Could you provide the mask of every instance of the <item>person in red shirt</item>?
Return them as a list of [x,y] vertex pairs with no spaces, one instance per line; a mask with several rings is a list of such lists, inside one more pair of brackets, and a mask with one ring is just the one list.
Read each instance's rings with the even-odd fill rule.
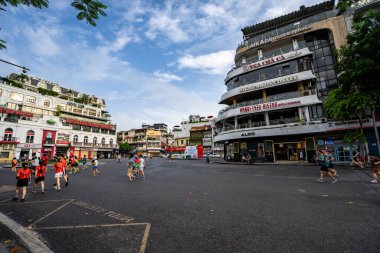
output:
[[39,164],[40,165],[35,167],[35,179],[34,188],[33,192],[37,192],[37,185],[40,181],[41,185],[41,194],[44,194],[44,176],[46,171],[46,167],[47,166],[43,165],[43,160],[40,160]]
[[18,171],[16,176],[17,180],[15,196],[11,199],[14,201],[17,201],[19,196],[20,187],[22,187],[22,197],[20,201],[23,202],[25,201],[26,191],[29,181],[31,177],[31,171],[28,167],[27,169],[27,165],[24,161],[24,163],[22,163],[22,168]]
[[14,157],[11,162],[11,172],[16,172],[16,169],[18,161],[17,161],[16,157]]
[[63,175],[64,166],[59,158],[57,158],[55,163],[54,166],[55,170],[55,174],[56,184],[54,188],[59,191],[61,190],[60,186],[60,182],[61,178]]
[[60,158],[60,160],[63,166],[63,177],[65,181],[65,186],[68,186],[69,176],[68,177],[68,172],[67,163],[65,158],[64,155],[61,155]]

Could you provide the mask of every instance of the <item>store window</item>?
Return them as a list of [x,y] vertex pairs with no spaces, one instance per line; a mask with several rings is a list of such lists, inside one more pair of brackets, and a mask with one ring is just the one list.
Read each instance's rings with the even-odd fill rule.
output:
[[94,137],[93,140],[93,144],[96,145],[97,143],[97,137]]
[[4,141],[11,141],[12,139],[13,133],[13,129],[11,128],[6,128],[4,134]]
[[73,140],[74,143],[78,143],[78,135],[74,135]]
[[83,141],[86,145],[88,142],[88,138],[89,137],[85,136]]
[[26,143],[34,143],[34,138],[35,134],[34,131],[30,130],[27,132],[26,141]]

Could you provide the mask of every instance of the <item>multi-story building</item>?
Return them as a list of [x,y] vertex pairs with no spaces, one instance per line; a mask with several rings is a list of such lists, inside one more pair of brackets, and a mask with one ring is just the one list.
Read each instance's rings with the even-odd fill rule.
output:
[[121,131],[117,133],[118,137],[118,143],[122,143],[127,142],[130,146],[132,152],[136,152],[145,156],[151,156],[149,155],[157,156],[161,154],[169,143],[171,143],[172,135],[167,132],[167,125],[162,123],[158,123],[152,125],[146,124],[142,124],[142,127],[138,129],[133,129],[126,131]]
[[211,125],[206,125],[202,126],[194,126],[190,129],[189,146],[195,146],[202,145],[203,147],[204,153],[211,153],[212,151],[212,129]]
[[[174,126],[172,132],[174,136],[174,140],[173,145],[175,147],[180,147],[192,145],[190,142],[190,133],[192,128],[195,127],[202,127],[204,126],[211,127],[211,126],[213,122],[213,116],[203,117],[202,117],[198,115],[190,115],[188,120],[184,121],[182,121],[180,125],[178,125]],[[205,139],[207,145],[208,145],[209,139]],[[212,142],[211,140],[211,145],[209,146],[212,146]],[[201,142],[199,145],[203,145]],[[206,137],[204,138],[208,138],[210,137]]]
[[0,82],[0,94],[1,112],[0,131],[5,135],[0,142],[1,161],[5,161],[15,157],[31,156],[45,153],[52,157],[57,154],[93,157],[105,158],[110,157],[116,147],[116,125],[111,124],[109,113],[105,109],[105,103],[103,99],[64,88],[57,84],[43,79],[27,76],[21,79],[19,75],[13,74],[7,78],[3,78]]
[[[353,148],[358,148],[357,144],[347,144],[343,142],[343,137],[347,130],[360,127],[358,121],[333,122],[325,118],[323,114],[322,105],[330,89],[337,86],[337,74],[334,68],[334,50],[345,44],[349,19],[344,15],[338,15],[334,5],[335,0],[331,0],[309,7],[303,6],[297,11],[269,20],[242,29],[244,41],[236,48],[235,65],[227,74],[225,81],[227,90],[221,97],[219,103],[229,105],[220,111],[216,120],[217,135],[213,138],[215,142],[225,144],[225,159],[239,161],[243,154],[250,153],[254,159],[268,161],[312,159],[317,149],[328,148],[334,152],[337,162],[349,161],[352,156]],[[374,140],[374,136],[370,129],[374,120],[370,118],[364,123],[368,140]]]

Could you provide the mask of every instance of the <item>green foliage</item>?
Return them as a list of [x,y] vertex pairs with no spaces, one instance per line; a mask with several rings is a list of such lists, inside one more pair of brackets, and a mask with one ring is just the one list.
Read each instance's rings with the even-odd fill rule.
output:
[[86,20],[86,22],[93,26],[97,26],[95,21],[99,18],[99,15],[104,16],[106,16],[106,13],[102,10],[106,10],[107,6],[96,0],[74,0],[71,5],[80,12],[76,16],[78,20]]
[[24,85],[23,84],[11,79],[3,77],[1,77],[1,81],[2,80],[7,83],[11,86],[19,88],[24,88]]
[[[86,20],[86,22],[95,27],[96,23],[95,21],[99,19],[100,16],[106,16],[105,9],[107,9],[107,6],[97,0],[74,0],[71,5],[80,12],[76,16],[78,20]],[[5,11],[4,7],[11,6],[18,7],[23,5],[25,6],[32,7],[40,9],[44,8],[48,8],[49,0],[0,0],[0,11]],[[0,39],[0,50],[6,48],[6,42]]]
[[347,132],[344,137],[343,142],[349,144],[353,144],[357,142],[358,141],[362,143],[364,143],[366,142],[366,138],[363,132]]
[[54,91],[50,90],[40,87],[38,87],[38,91],[40,94],[53,96],[56,97],[60,94]]
[[123,143],[119,145],[119,149],[122,151],[129,151],[131,149],[129,144],[126,142],[124,143]]
[[339,0],[337,6],[337,7],[339,10],[339,14],[341,14],[345,12],[349,7],[356,3],[360,1],[361,0]]

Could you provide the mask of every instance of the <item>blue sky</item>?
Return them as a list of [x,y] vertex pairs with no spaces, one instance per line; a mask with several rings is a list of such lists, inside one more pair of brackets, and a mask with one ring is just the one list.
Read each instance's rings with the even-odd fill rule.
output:
[[[107,17],[102,17],[95,28],[85,23],[76,20],[76,12],[70,5],[71,1],[51,0],[49,8],[41,10],[27,7],[9,8],[0,14],[0,38],[7,41],[7,50],[0,50],[0,57],[31,69],[28,74],[58,83],[66,87],[104,98],[107,104],[107,110],[111,113],[113,122],[118,125],[118,130],[124,130],[140,127],[142,123],[166,123],[171,127],[178,124],[190,114],[199,114],[205,116],[216,115],[223,105],[217,105],[221,95],[226,91],[223,79],[233,63],[235,49],[242,40],[241,28],[297,10],[301,4],[309,6],[323,1],[319,0],[290,0],[286,1],[272,0],[181,1],[109,0],[101,1],[108,6]],[[20,73],[19,69],[0,63],[0,75],[4,76],[13,72]]]

